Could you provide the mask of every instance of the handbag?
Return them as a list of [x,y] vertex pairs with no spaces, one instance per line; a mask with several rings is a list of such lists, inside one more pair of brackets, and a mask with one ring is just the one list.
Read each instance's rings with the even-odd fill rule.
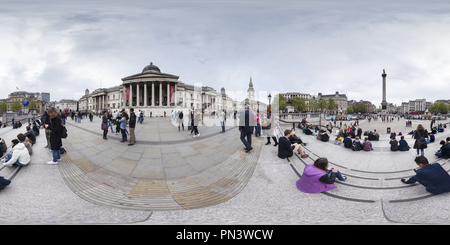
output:
[[266,126],[262,126],[262,130],[263,129],[267,130],[271,128],[271,123],[268,123],[270,124]]
[[101,129],[104,130],[108,130],[108,124],[106,123],[102,123],[101,125]]

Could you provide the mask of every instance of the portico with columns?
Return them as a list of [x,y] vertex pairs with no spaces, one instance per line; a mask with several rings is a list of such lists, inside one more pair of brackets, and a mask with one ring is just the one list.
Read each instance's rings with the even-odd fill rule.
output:
[[[124,98],[124,107],[129,108],[134,107],[135,111],[140,110],[149,110],[158,115],[162,115],[164,110],[168,113],[179,105],[178,95],[177,91],[178,87],[178,76],[165,73],[162,73],[158,67],[151,63],[143,69],[141,73],[122,78],[123,83],[122,98]],[[162,114],[160,113],[162,109]]]

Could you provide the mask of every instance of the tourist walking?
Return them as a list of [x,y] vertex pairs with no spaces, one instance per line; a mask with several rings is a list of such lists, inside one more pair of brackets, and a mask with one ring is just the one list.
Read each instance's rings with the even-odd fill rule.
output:
[[110,123],[109,119],[108,118],[107,112],[106,110],[103,112],[102,121],[101,127],[103,131],[103,139],[106,140],[107,140],[107,135],[109,127],[108,122]]
[[263,128],[266,129],[267,137],[267,141],[266,145],[272,144],[271,143],[270,139],[272,138],[274,140],[275,144],[274,146],[277,146],[278,144],[277,138],[276,138],[274,134],[274,130],[276,127],[276,123],[275,116],[271,114],[270,108],[267,115],[267,117],[268,125]]
[[50,117],[50,124],[45,127],[51,131],[50,137],[51,147],[52,148],[50,148],[52,152],[53,160],[49,162],[46,163],[51,164],[57,164],[59,159],[60,160],[61,160],[60,151],[62,144],[61,136],[62,126],[61,120],[59,116],[59,114],[55,107],[49,107],[51,108],[47,111]]
[[113,115],[112,110],[111,110],[107,113],[108,125],[108,129],[109,127],[111,128],[111,132],[114,133],[113,126],[112,127]]
[[245,151],[248,152],[253,149],[251,145],[252,145],[252,136],[254,128],[254,118],[253,114],[249,111],[249,105],[245,105],[245,112],[240,114],[239,128],[240,134],[240,138],[243,143],[245,147]]
[[221,133],[225,133],[225,129],[226,115],[223,109],[222,109],[220,113],[219,114],[219,119],[222,129]]
[[191,130],[190,134],[192,134],[194,131],[194,110],[193,110],[189,112],[189,122],[190,122],[189,124],[191,128]]
[[137,118],[134,112],[134,108],[130,108],[130,119],[128,123],[129,124],[130,132],[129,130],[130,136],[130,141],[128,145],[130,146],[134,145],[135,141],[135,132],[136,118]]
[[48,113],[48,109],[49,111],[48,107],[44,113],[43,113],[41,117],[42,121],[43,125],[42,123],[41,129],[45,128],[45,132],[47,143],[48,144],[44,147],[46,148],[50,148],[51,146],[50,137],[51,131],[45,126],[50,124],[50,117]]
[[122,136],[122,140],[119,142],[126,142],[127,140],[126,128],[127,120],[127,114],[125,113],[125,109],[123,109],[121,113],[121,119],[119,121],[119,125]]
[[192,121],[193,125],[193,129],[194,135],[193,137],[199,137],[200,135],[199,130],[198,132],[198,127],[200,120],[200,115],[198,111],[199,110],[195,110],[194,117]]
[[180,132],[180,125],[182,128],[184,132],[184,126],[183,117],[183,113],[181,109],[178,114],[178,128]]
[[424,156],[424,149],[427,148],[426,138],[427,136],[427,132],[423,126],[422,124],[419,124],[416,129],[416,131],[414,135],[415,142],[413,148],[416,149],[417,153],[417,157],[418,155],[419,157],[419,149],[421,153],[420,155],[423,156]]

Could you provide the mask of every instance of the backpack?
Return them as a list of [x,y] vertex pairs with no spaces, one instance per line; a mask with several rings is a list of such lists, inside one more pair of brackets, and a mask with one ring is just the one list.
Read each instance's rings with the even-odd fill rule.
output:
[[421,148],[426,148],[426,140],[424,136],[419,133],[419,137],[420,136],[418,140],[418,146],[419,150]]
[[66,127],[63,125],[61,125],[61,138],[65,139],[65,137],[66,139],[68,135]]
[[360,151],[361,149],[361,143],[359,142],[354,142],[351,147],[352,150],[355,151]]

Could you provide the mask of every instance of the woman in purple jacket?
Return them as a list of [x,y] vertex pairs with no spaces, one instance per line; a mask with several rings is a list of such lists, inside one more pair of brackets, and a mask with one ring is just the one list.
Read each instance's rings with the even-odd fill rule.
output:
[[304,192],[309,193],[317,193],[326,191],[331,190],[337,188],[334,184],[336,178],[342,181],[346,181],[347,177],[343,177],[337,168],[329,168],[327,158],[318,158],[313,165],[309,164],[305,166],[302,177],[296,182],[298,189]]

